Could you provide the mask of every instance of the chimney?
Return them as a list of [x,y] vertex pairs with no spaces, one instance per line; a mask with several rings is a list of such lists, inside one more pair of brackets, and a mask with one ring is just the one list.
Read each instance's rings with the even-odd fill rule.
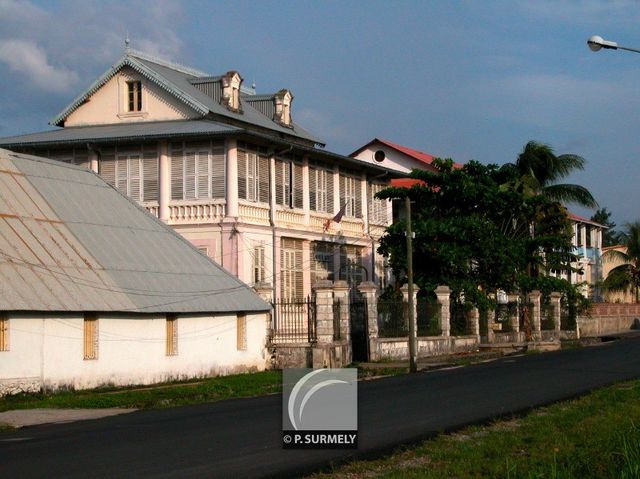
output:
[[285,127],[292,128],[291,105],[293,98],[292,93],[287,89],[283,89],[275,94],[274,99],[275,106],[274,121],[275,121]]
[[240,91],[243,79],[237,71],[230,71],[223,75],[221,80],[222,84],[222,104],[232,111],[237,112],[242,112],[240,101]]

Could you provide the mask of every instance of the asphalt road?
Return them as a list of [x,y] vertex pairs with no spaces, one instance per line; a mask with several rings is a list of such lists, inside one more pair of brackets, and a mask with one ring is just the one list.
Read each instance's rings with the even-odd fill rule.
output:
[[635,337],[602,344],[594,347],[517,357],[507,357],[493,362],[449,370],[442,370],[362,382],[359,386],[359,449],[355,451],[326,450],[322,451],[294,451],[281,449],[281,395],[234,400],[156,411],[141,411],[120,416],[69,424],[29,427],[0,437],[0,470],[3,477],[168,477],[247,477],[295,476],[355,457],[366,458],[444,431],[506,415],[525,411],[533,407],[572,397],[611,383],[640,377],[640,338]]

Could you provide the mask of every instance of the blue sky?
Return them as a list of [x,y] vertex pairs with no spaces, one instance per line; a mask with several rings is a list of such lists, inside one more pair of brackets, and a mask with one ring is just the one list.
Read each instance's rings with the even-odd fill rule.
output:
[[[587,158],[587,169],[566,180],[587,186],[619,225],[640,218],[640,134],[640,55],[621,51],[590,52],[585,41],[595,33],[622,45],[640,48],[640,4],[632,1],[468,1],[196,1],[178,2],[164,1],[0,1],[0,136],[44,130],[49,120],[122,55],[125,32],[129,31],[132,47],[215,74],[237,69],[249,84],[255,80],[259,92],[270,92],[287,87],[295,94],[293,113],[296,121],[325,140],[330,151],[347,154],[377,136],[439,156],[501,164],[514,160],[530,138],[551,144],[558,153],[574,152]],[[575,208],[576,213],[589,216],[591,212]]]

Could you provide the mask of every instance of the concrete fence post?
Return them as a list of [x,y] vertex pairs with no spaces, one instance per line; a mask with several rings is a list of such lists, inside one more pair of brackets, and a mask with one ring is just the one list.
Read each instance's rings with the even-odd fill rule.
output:
[[537,290],[532,290],[528,295],[528,300],[531,305],[531,313],[533,340],[541,340],[541,292]]
[[552,292],[550,295],[550,301],[552,306],[553,314],[554,328],[557,333],[561,330],[561,299],[562,295],[558,292]]
[[480,335],[479,312],[478,308],[473,308],[467,312],[467,322],[468,326],[469,334],[479,337]]
[[[271,285],[267,283],[259,283],[254,286],[254,289],[260,298],[269,304],[273,304],[273,289]],[[265,313],[266,333],[267,342],[271,339],[273,332],[272,316],[273,312],[273,306],[270,312]]]
[[438,304],[440,305],[440,316],[441,336],[446,337],[450,337],[450,298],[451,290],[448,286],[444,285],[440,285],[435,289],[435,293],[437,297]]
[[[404,312],[404,319],[407,326],[407,331],[409,328],[408,308],[409,294],[409,288],[408,284],[404,284],[401,288],[402,296],[403,294]],[[416,336],[418,335],[417,322],[417,295],[419,291],[419,287],[414,284],[413,287],[413,293],[414,315],[413,319],[414,325],[414,331],[416,332]]]
[[333,304],[334,300],[333,295],[333,283],[330,281],[320,281],[314,286],[316,327],[317,344],[329,344],[333,342]]
[[334,301],[340,301],[340,320],[339,318],[340,336],[341,339],[350,340],[350,323],[349,319],[350,307],[349,286],[347,282],[343,280],[336,280],[333,286]]
[[508,294],[508,303],[517,305],[512,311],[510,308],[510,319],[512,331],[516,333],[520,333],[519,314],[519,302],[518,304],[519,295],[515,294]]
[[378,321],[377,298],[377,289],[374,283],[369,281],[360,283],[358,289],[365,299],[367,307],[366,313],[367,317],[367,331],[369,346],[369,361],[377,361],[379,358],[377,343],[378,345]]

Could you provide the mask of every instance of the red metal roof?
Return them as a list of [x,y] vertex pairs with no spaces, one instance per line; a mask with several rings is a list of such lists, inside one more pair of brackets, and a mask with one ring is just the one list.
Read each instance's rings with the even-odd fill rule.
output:
[[[436,157],[430,154],[404,146],[379,138],[374,138],[374,139],[362,147],[350,154],[350,156],[354,156],[367,147],[377,142],[413,158],[425,164],[430,165]],[[454,168],[462,168],[462,164],[454,162]]]
[[406,188],[410,188],[415,185],[427,185],[423,180],[408,178],[398,178],[391,180],[391,186],[396,187]]

